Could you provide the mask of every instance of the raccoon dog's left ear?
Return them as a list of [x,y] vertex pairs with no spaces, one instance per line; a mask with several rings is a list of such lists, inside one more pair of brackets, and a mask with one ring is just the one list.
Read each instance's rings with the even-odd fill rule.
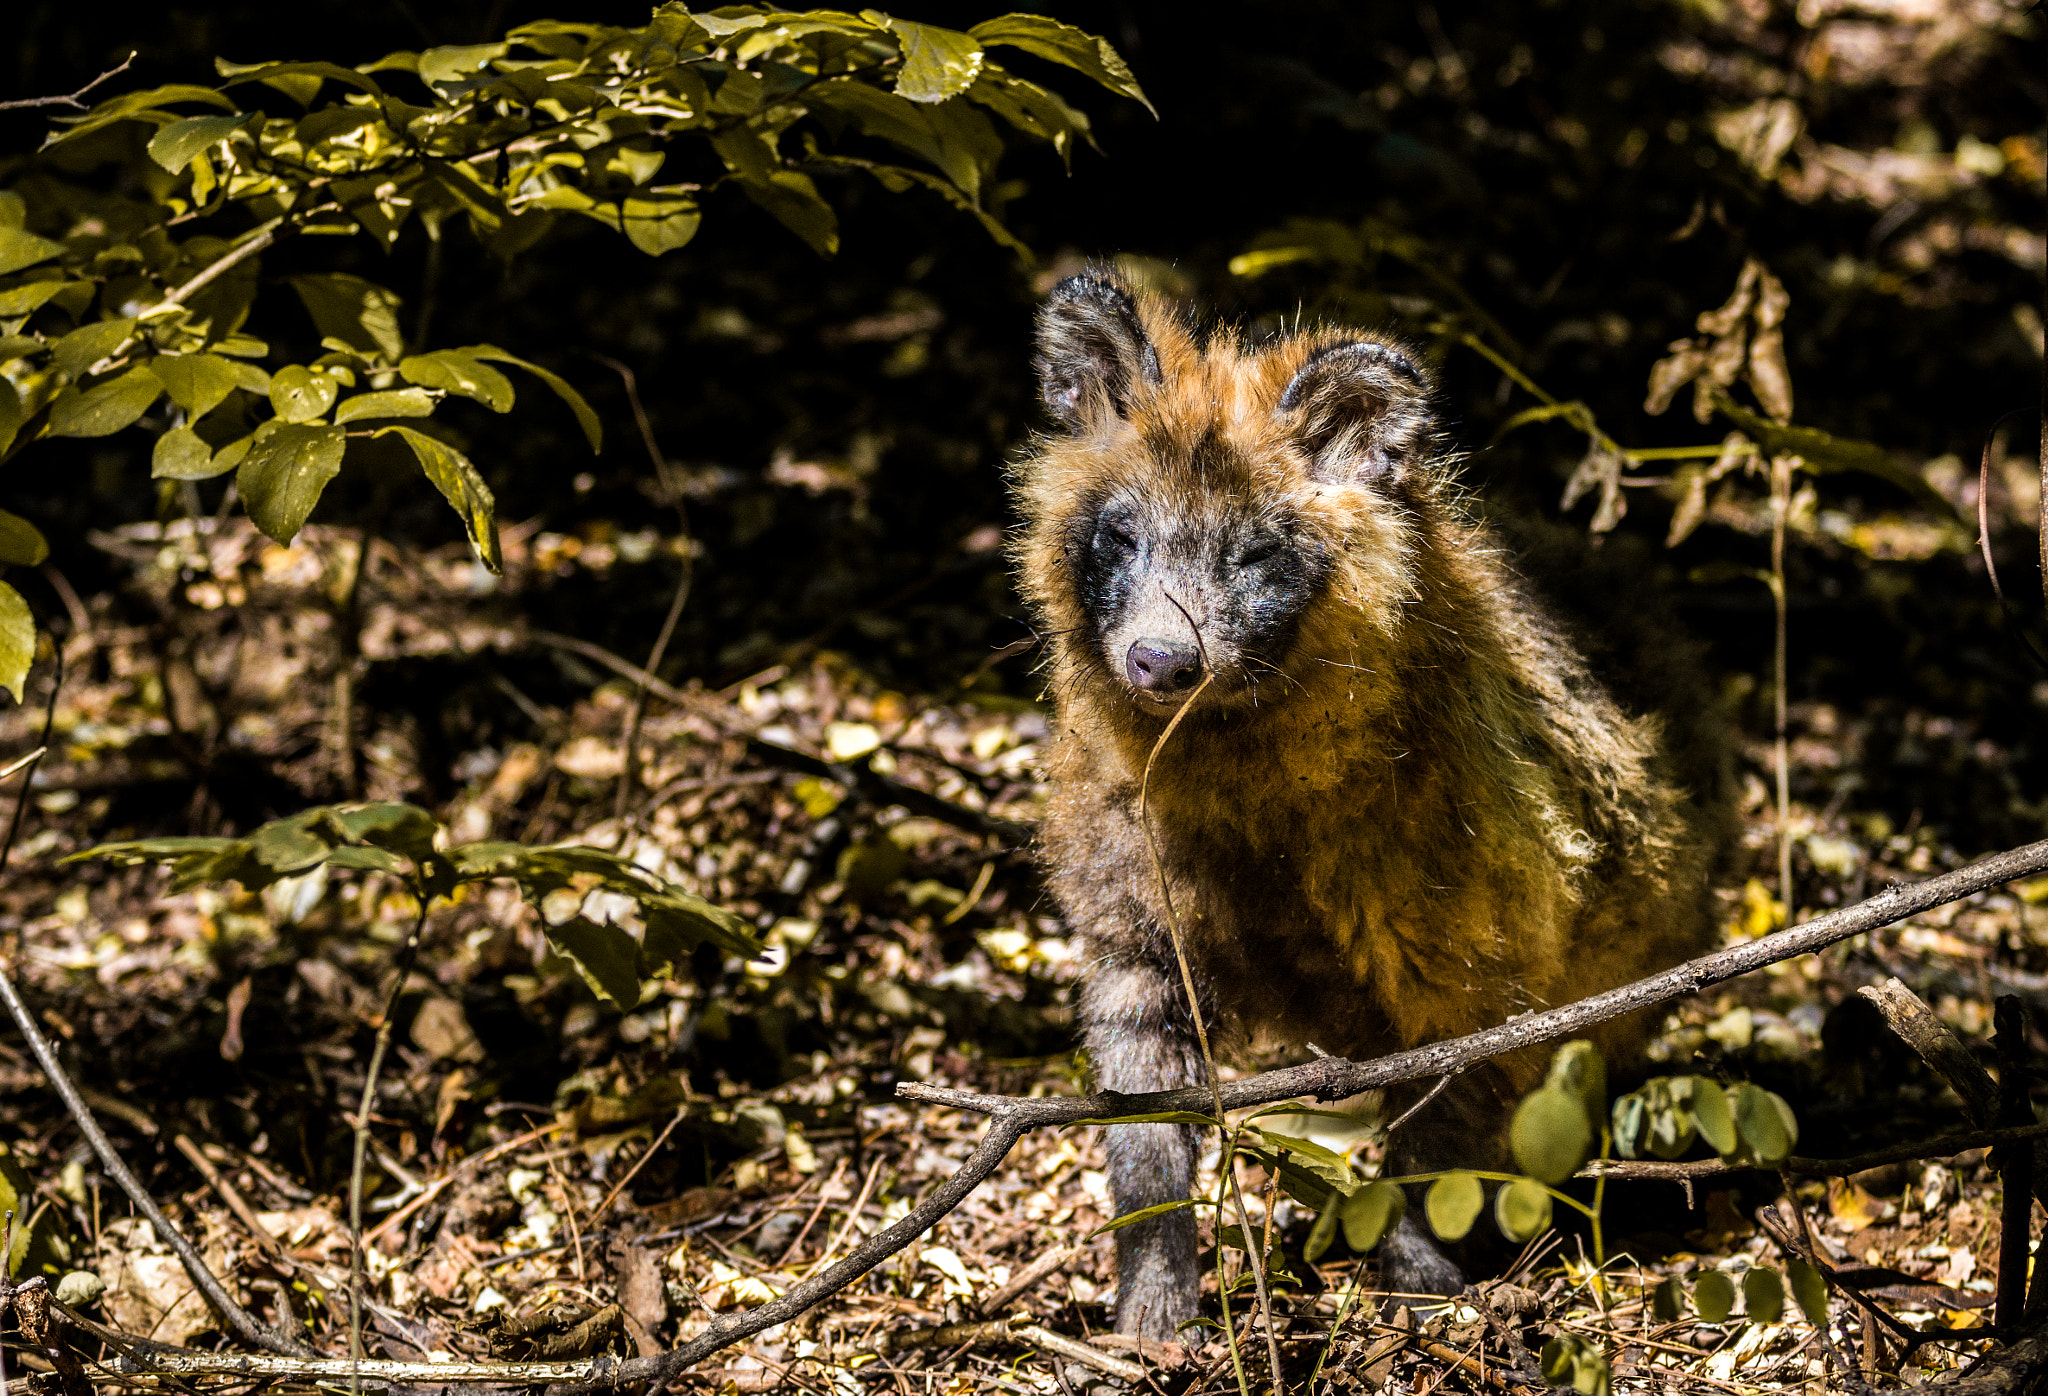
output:
[[1413,360],[1398,347],[1378,339],[1340,342],[1317,351],[1301,366],[1279,401],[1278,414],[1292,419],[1292,432],[1308,458],[1315,477],[1337,483],[1400,479],[1434,430],[1428,382]]
[[1070,431],[1080,431],[1102,405],[1126,417],[1141,390],[1158,384],[1162,377],[1158,354],[1145,332],[1132,297],[1109,277],[1078,275],[1061,282],[1049,295],[1038,316],[1036,367],[1040,376],[1042,397],[1053,416]]

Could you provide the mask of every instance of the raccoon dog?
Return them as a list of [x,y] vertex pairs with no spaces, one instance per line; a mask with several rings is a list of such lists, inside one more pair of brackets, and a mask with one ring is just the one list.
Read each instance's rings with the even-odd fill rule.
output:
[[[1722,821],[1710,798],[1694,798],[1657,717],[1625,713],[1460,502],[1420,361],[1398,342],[1348,330],[1309,330],[1254,348],[1224,333],[1202,341],[1165,305],[1096,273],[1064,281],[1041,309],[1036,366],[1055,428],[1017,470],[1025,528],[1014,550],[1024,591],[1052,636],[1051,687],[1058,708],[1043,847],[1054,892],[1087,948],[1079,1014],[1098,1086],[1133,1093],[1199,1083],[1203,1067],[1137,802],[1146,761],[1169,719],[1194,701],[1150,779],[1150,818],[1208,1022],[1223,1040],[1266,1039],[1362,1059],[1462,1034],[1638,978],[1701,951],[1712,934],[1707,884]],[[1541,1079],[1545,1050],[1470,1072],[1394,1137],[1395,1170],[1499,1166],[1511,1103]],[[1163,1339],[1196,1313],[1196,1225],[1185,1209],[1118,1231],[1118,1330]],[[1144,1124],[1106,1132],[1118,1214],[1188,1196],[1197,1148],[1191,1128]],[[1455,1293],[1463,1277],[1420,1229],[1404,1222],[1380,1256],[1386,1288]],[[1609,1024],[1600,1043],[1612,1057],[1640,1046],[1642,1023]]]

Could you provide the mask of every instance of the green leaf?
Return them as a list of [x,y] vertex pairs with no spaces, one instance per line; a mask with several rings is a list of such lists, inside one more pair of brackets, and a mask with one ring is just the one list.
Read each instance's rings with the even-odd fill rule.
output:
[[175,121],[159,129],[151,138],[147,147],[148,153],[157,164],[172,174],[181,173],[203,151],[225,140],[247,123],[249,115],[230,115],[193,117]]
[[60,337],[53,348],[52,360],[59,369],[75,380],[85,377],[94,365],[111,354],[134,335],[137,321],[130,319],[117,319],[91,323],[71,331]]
[[1565,1042],[1555,1051],[1545,1084],[1565,1091],[1582,1102],[1590,1133],[1596,1136],[1607,1119],[1607,1075],[1603,1056],[1593,1042],[1581,1039]]
[[807,175],[781,167],[780,158],[767,138],[751,127],[743,126],[711,136],[711,144],[738,180],[746,196],[804,240],[821,256],[834,256],[838,247],[836,216]]
[[1280,1134],[1254,1127],[1251,1131],[1271,1151],[1287,1151],[1286,1167],[1300,1169],[1312,1177],[1326,1190],[1333,1189],[1346,1196],[1358,1189],[1361,1180],[1343,1156],[1311,1140]]
[[433,353],[406,357],[399,364],[399,372],[406,380],[419,386],[457,394],[482,402],[498,413],[508,412],[514,403],[515,394],[511,384],[504,376],[464,350],[442,350]]
[[476,359],[510,364],[536,376],[571,409],[594,455],[602,450],[602,425],[597,415],[580,393],[564,379],[551,371],[489,344],[467,346],[464,352]]
[[1651,1303],[1653,1316],[1660,1322],[1666,1323],[1675,1322],[1683,1316],[1686,1301],[1683,1287],[1677,1276],[1673,1275],[1661,1282],[1653,1292]]
[[501,57],[507,52],[509,46],[504,40],[492,43],[441,46],[427,49],[419,53],[417,61],[417,75],[430,82],[448,83],[461,81],[465,75],[477,72],[492,60]]
[[157,439],[152,454],[152,478],[186,481],[195,481],[213,478],[234,466],[235,462],[217,464],[213,449],[189,427],[178,427],[166,431]]
[[345,434],[340,427],[271,422],[259,428],[237,470],[237,487],[248,514],[262,532],[280,544],[290,545],[330,480],[339,472],[345,447]]
[[472,463],[458,451],[438,439],[411,428],[394,426],[378,430],[377,437],[397,433],[410,445],[425,474],[460,515],[477,556],[494,575],[502,571],[502,557],[496,521],[494,496]]
[[1007,44],[1085,74],[1109,90],[1137,101],[1156,117],[1157,113],[1135,80],[1128,66],[1108,41],[1089,34],[1080,29],[1040,15],[1015,13],[974,25],[967,33],[984,47]]
[[48,556],[48,545],[39,530],[26,519],[5,510],[0,510],[0,564],[27,566],[37,566]]
[[1649,1121],[1648,1105],[1641,1093],[1632,1092],[1615,1099],[1611,1113],[1611,1130],[1615,1153],[1623,1159],[1637,1159],[1644,1144]]
[[981,71],[984,53],[972,36],[936,26],[891,18],[884,22],[898,38],[902,59],[895,81],[896,94],[919,103],[937,103],[965,92]]
[[1400,1185],[1384,1180],[1375,1180],[1343,1200],[1339,1210],[1347,1245],[1355,1252],[1363,1254],[1378,1244],[1404,1216],[1407,1205],[1406,1193]]
[[1760,1164],[1774,1167],[1790,1155],[1797,1142],[1797,1121],[1789,1104],[1776,1094],[1750,1083],[1743,1083],[1729,1089],[1728,1096],[1736,1128],[1748,1150]]
[[28,315],[46,303],[66,287],[76,283],[58,277],[36,280],[0,290],[0,318],[14,318]]
[[1705,1322],[1718,1324],[1726,1320],[1732,1311],[1735,1297],[1735,1285],[1728,1275],[1716,1270],[1702,1273],[1694,1282],[1692,1295],[1695,1308]]
[[1090,1238],[1127,1227],[1154,1217],[1204,1204],[1202,1200],[1189,1198],[1155,1205],[1116,1217],[1089,1234]]
[[1570,1388],[1581,1396],[1608,1396],[1611,1380],[1611,1367],[1604,1353],[1577,1334],[1559,1333],[1544,1344],[1538,1356],[1542,1374],[1552,1385]]
[[437,401],[424,391],[416,388],[408,388],[363,393],[352,396],[340,402],[334,413],[335,424],[345,424],[359,420],[397,417],[412,418],[430,416]]
[[12,444],[26,418],[23,403],[11,380],[0,374],[0,454],[4,454]]
[[135,365],[117,377],[87,390],[67,389],[52,402],[48,421],[49,435],[64,437],[97,437],[109,435],[132,424],[145,413],[164,390],[159,378],[145,365]]
[[1525,1243],[1546,1230],[1551,1225],[1553,1200],[1548,1190],[1534,1179],[1524,1178],[1502,1186],[1495,1196],[1495,1219],[1504,1237],[1515,1243]]
[[1320,1210],[1303,1247],[1303,1257],[1306,1263],[1313,1265],[1328,1251],[1336,1236],[1341,1218],[1341,1199],[1333,1194],[1328,1204]]
[[1742,1284],[1746,1316],[1752,1324],[1767,1325],[1777,1323],[1782,1316],[1784,1304],[1784,1286],[1777,1272],[1767,1267],[1753,1266],[1744,1276]]
[[1445,1241],[1458,1241],[1468,1233],[1484,1205],[1484,1194],[1481,1180],[1473,1174],[1460,1171],[1435,1180],[1425,1194],[1424,1209],[1425,1216],[1435,1234]]
[[1722,1156],[1734,1154],[1740,1142],[1727,1098],[1718,1084],[1706,1078],[1694,1077],[1691,1098],[1692,1114],[1700,1135]]
[[35,655],[36,635],[34,616],[24,598],[10,585],[0,581],[0,688],[5,688],[19,704],[22,700],[24,684]]
[[1069,1127],[1158,1123],[1194,1125],[1209,1128],[1216,1128],[1216,1121],[1209,1116],[1195,1112],[1169,1111],[1106,1117],[1092,1117],[1073,1121]]
[[335,812],[340,825],[351,837],[373,846],[399,852],[417,864],[438,857],[434,841],[440,826],[432,814],[423,808],[403,802],[379,802],[339,808]]
[[1805,1259],[1793,1258],[1786,1266],[1793,1294],[1802,1312],[1814,1327],[1823,1328],[1828,1322],[1829,1300],[1827,1283],[1820,1271]]
[[204,416],[223,401],[234,388],[242,386],[244,372],[251,366],[235,364],[217,355],[203,354],[160,354],[149,361],[150,368],[164,385],[174,403],[185,411],[188,425]]
[[1584,1162],[1593,1138],[1581,1099],[1556,1086],[1546,1085],[1526,1097],[1517,1108],[1510,1127],[1510,1143],[1519,1168],[1524,1172],[1547,1183],[1558,1184],[1570,1177]]
[[315,807],[291,816],[261,825],[249,835],[247,842],[256,861],[280,876],[287,876],[307,871],[324,861],[345,835],[332,811],[325,807]]
[[56,257],[65,250],[64,244],[32,234],[19,227],[0,227],[0,275],[8,274]]
[[638,970],[639,946],[626,931],[616,926],[597,923],[579,916],[557,926],[542,926],[551,947],[572,965],[594,994],[622,1011],[630,1011],[639,1001],[642,986]]
[[269,399],[280,420],[287,423],[306,423],[322,417],[333,404],[338,394],[339,384],[334,378],[293,363],[272,374]]
[[627,896],[636,901],[647,926],[641,943],[644,966],[651,975],[665,973],[705,940],[750,959],[766,947],[742,919],[610,852],[582,846],[538,847],[506,842],[482,842],[459,846],[446,854],[458,877],[467,880],[506,876],[519,883],[523,895],[537,907],[553,890],[589,886]]
[[385,362],[396,363],[403,351],[403,336],[397,313],[402,299],[393,292],[366,279],[344,273],[294,275],[290,280],[321,336],[338,339],[368,354],[379,356]]
[[654,257],[682,247],[694,239],[701,222],[701,212],[694,196],[651,191],[624,197],[616,206],[617,226],[640,251]]
[[1656,1159],[1675,1159],[1686,1151],[1697,1136],[1697,1127],[1691,1105],[1692,1093],[1698,1077],[1659,1077],[1647,1082],[1641,1094],[1646,1102],[1647,1124],[1641,1143]]

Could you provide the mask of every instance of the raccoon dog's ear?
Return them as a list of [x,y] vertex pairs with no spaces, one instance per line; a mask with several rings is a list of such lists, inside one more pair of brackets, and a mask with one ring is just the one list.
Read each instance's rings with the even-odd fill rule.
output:
[[1038,316],[1036,366],[1044,401],[1054,417],[1068,430],[1079,431],[1101,404],[1127,417],[1141,387],[1150,387],[1162,381],[1158,354],[1146,335],[1130,295],[1114,282],[1097,276],[1079,275],[1065,280],[1052,290]]
[[1317,351],[1302,365],[1279,401],[1278,414],[1292,419],[1291,427],[1317,478],[1340,483],[1400,478],[1434,430],[1427,379],[1404,350],[1378,339],[1340,342]]

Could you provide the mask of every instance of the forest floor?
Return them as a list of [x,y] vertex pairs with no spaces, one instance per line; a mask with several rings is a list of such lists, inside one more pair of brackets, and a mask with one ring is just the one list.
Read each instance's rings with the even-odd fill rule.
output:
[[[466,553],[381,554],[348,639],[352,535],[315,528],[282,549],[235,520],[196,534],[140,526],[100,540],[168,619],[124,625],[112,597],[80,600],[50,741],[0,901],[18,978],[115,1141],[154,1195],[256,1313],[346,1354],[348,1124],[411,904],[384,876],[316,873],[249,896],[233,884],[168,895],[160,872],[57,864],[88,843],[140,833],[194,832],[352,780],[365,798],[425,800],[417,771],[439,761],[455,794],[430,801],[452,837],[581,842],[618,850],[768,928],[769,954],[656,986],[627,1014],[602,1007],[507,884],[435,908],[377,1098],[367,1228],[371,1357],[569,1357],[660,1352],[785,1289],[889,1223],[962,1163],[983,1119],[896,1101],[895,1084],[915,1079],[1020,1095],[1081,1089],[1066,993],[1081,966],[1021,838],[1005,830],[1034,820],[1044,714],[985,682],[929,696],[886,691],[828,650],[804,651],[730,686],[655,697],[640,733],[642,768],[620,815],[622,744],[637,689],[578,637],[539,636],[496,614]],[[1501,1275],[1434,1313],[1381,1300],[1373,1262],[1337,1243],[1312,1266],[1300,1258],[1313,1217],[1246,1164],[1238,1176],[1251,1218],[1289,1259],[1273,1303],[1290,1390],[1492,1392],[1541,1389],[1534,1354],[1555,1334],[1578,1334],[1610,1355],[1616,1391],[1843,1390],[1845,1361],[1882,1386],[1916,1382],[1982,1352],[1999,1244],[2000,1185],[1983,1149],[1831,1181],[1739,1172],[1689,1188],[1637,1181],[1605,1189],[1604,1269],[1580,1229],[1541,1238]],[[721,1391],[961,1393],[986,1389],[1074,1396],[1105,1383],[1170,1393],[1268,1387],[1267,1344],[1255,1330],[1140,1351],[1107,1332],[1115,1277],[1099,1129],[1029,1133],[993,1178],[922,1239],[798,1319],[720,1353],[687,1380]],[[1892,1037],[1856,988],[1898,977],[1988,1061],[1992,1003],[2002,993],[2048,1008],[2048,879],[1977,896],[1678,1003],[1663,1020],[1652,1068],[1757,1080],[1792,1101],[1807,1155],[1840,1156],[1967,1127],[1962,1102]],[[93,1312],[118,1329],[208,1349],[231,1345],[183,1272],[102,1173],[33,1061],[13,1037],[0,1041],[0,1125],[33,1256],[106,1281]],[[1794,806],[1800,907],[1816,911],[1970,861],[1931,830],[1857,810],[1844,785],[1829,804]],[[1954,1332],[1904,1353],[1839,1297],[1821,1333],[1788,1301],[1779,1319],[1659,1317],[1656,1285],[1786,1263],[1773,1235],[1801,1228],[1902,1330]],[[360,743],[338,742],[331,672],[344,642],[384,674],[458,664],[529,713],[527,739],[447,752],[416,718],[359,701]],[[1777,841],[1767,740],[1742,752],[1748,871],[1721,901],[1731,941],[1772,928]],[[512,533],[500,600],[554,572],[631,567],[672,544],[657,537]],[[1793,761],[1812,771],[1857,760],[1855,715],[1798,710]],[[1290,1129],[1376,1165],[1377,1103],[1363,1100],[1354,1125],[1299,1116]],[[946,802],[913,812],[822,767],[874,758],[874,770]],[[585,685],[580,701],[550,707],[509,677],[553,664]],[[36,746],[45,714],[33,704],[0,718],[0,747]],[[1219,1316],[1205,1219],[1205,1314]],[[1254,1307],[1233,1269],[1232,1321]]]

